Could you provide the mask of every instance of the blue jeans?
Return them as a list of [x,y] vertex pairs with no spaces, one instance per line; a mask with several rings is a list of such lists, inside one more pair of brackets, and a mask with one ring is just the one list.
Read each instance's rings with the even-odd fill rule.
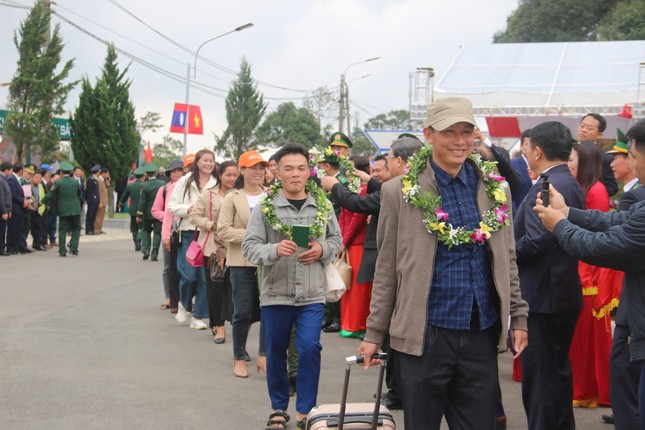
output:
[[306,414],[316,405],[321,363],[321,349],[320,336],[324,312],[324,304],[314,304],[303,306],[289,306],[285,305],[265,306],[261,307],[263,323],[265,327],[267,343],[267,384],[273,410],[287,410],[289,401],[289,384],[287,368],[287,351],[290,341],[291,328],[295,325],[295,345],[298,352],[298,360],[296,390],[296,412]]
[[191,266],[186,259],[186,253],[189,246],[193,239],[193,231],[182,231],[180,244],[177,257],[177,267],[180,278],[179,282],[180,300],[186,310],[190,311],[192,307],[192,297],[195,296],[195,304],[193,312],[194,317],[198,319],[208,318],[208,305],[206,295],[206,281],[203,268]]
[[[250,327],[253,322],[253,313],[259,314],[259,289],[257,275],[257,269],[254,267],[229,267],[232,292],[233,308],[232,322],[233,350],[235,360],[240,360],[245,358],[246,350],[246,344]],[[265,331],[262,324],[260,324],[259,349],[259,355],[266,355],[266,348]]]

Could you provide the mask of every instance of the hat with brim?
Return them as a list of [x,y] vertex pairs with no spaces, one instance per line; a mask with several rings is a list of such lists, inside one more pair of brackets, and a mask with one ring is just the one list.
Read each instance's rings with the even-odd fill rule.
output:
[[629,154],[629,146],[627,137],[623,131],[619,127],[617,130],[617,141],[611,150],[606,151],[609,154]]
[[94,173],[98,172],[101,168],[100,164],[95,164],[90,170],[91,173]]
[[340,132],[336,132],[334,133],[333,133],[331,138],[329,142],[329,146],[338,146],[346,148],[350,148],[354,147],[350,139],[344,133]]
[[464,122],[476,126],[477,124],[473,114],[473,108],[471,103],[468,99],[460,97],[450,97],[441,99],[435,101],[428,106],[426,120],[424,123],[424,128],[430,127],[437,131],[442,131],[457,123]]
[[135,169],[133,173],[136,177],[140,177],[144,175],[145,174],[145,170],[144,170],[143,166],[141,166],[136,169]]
[[183,163],[183,167],[185,168],[195,163],[195,154],[188,154],[184,156]]
[[172,171],[179,170],[183,171],[184,167],[183,162],[180,160],[173,160],[169,165],[165,172],[165,173],[168,177]]
[[29,166],[24,167],[24,172],[32,174],[35,174],[35,168],[33,166],[29,165]]
[[149,174],[154,173],[156,173],[158,170],[158,165],[157,167],[156,163],[149,163],[144,166],[145,173]]
[[247,167],[252,167],[260,163],[267,167],[269,166],[269,163],[263,159],[261,155],[255,150],[251,150],[243,153],[240,157],[238,164],[240,168]]
[[60,168],[63,172],[68,173],[72,171],[73,171],[74,167],[69,161],[65,160],[63,160],[60,164]]

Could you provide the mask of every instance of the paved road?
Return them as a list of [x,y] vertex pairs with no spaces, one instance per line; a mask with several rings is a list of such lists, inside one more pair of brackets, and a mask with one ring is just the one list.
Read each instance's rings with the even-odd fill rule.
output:
[[[133,249],[126,230],[109,230],[107,235],[82,237],[79,257],[60,258],[54,250],[0,259],[0,429],[212,429],[263,429],[270,409],[264,376],[253,371],[247,380],[232,376],[232,344],[230,336],[224,345],[214,345],[207,331],[197,331],[177,323],[168,312],[157,309],[163,301],[160,271],[162,263],[144,262]],[[323,334],[323,365],[318,402],[338,402],[343,375],[343,356],[352,355],[359,341],[343,339],[331,334]],[[525,429],[526,423],[521,405],[520,384],[511,381],[511,360],[507,353],[500,357],[501,381],[510,429]],[[350,401],[369,401],[374,391],[377,372],[356,369],[350,391]],[[600,417],[607,409],[579,410],[575,411],[579,428],[609,430],[614,428],[600,423]],[[247,348],[255,360],[258,327],[253,326]],[[403,428],[402,413],[395,411],[396,422]]]

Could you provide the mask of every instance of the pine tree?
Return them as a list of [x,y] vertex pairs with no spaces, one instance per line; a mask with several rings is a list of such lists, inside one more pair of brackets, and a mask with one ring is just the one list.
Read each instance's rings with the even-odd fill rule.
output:
[[136,131],[135,109],[130,100],[129,89],[131,81],[124,79],[129,67],[119,72],[117,61],[117,55],[113,45],[109,45],[101,76],[93,89],[88,79],[83,79],[82,90],[77,108],[71,121],[72,147],[75,157],[86,170],[97,163],[109,169],[113,184],[125,180],[138,156],[140,139]]
[[43,8],[40,1],[36,1],[28,16],[21,24],[18,32],[14,37],[14,42],[19,53],[17,69],[10,85],[9,107],[12,112],[8,116],[5,131],[12,139],[16,147],[18,160],[33,152],[39,152],[42,158],[50,158],[57,148],[60,139],[57,128],[52,123],[54,115],[63,113],[66,100],[69,92],[78,82],[64,83],[73,67],[73,60],[67,61],[59,72],[56,71],[60,62],[63,45],[59,32],[59,25],[55,26],[50,40],[49,35],[50,11]]
[[254,147],[257,141],[255,133],[260,122],[266,110],[267,105],[264,101],[262,95],[257,89],[257,85],[251,77],[251,67],[245,58],[242,58],[239,72],[227,96],[225,104],[228,126],[221,137],[216,137],[215,151],[237,160],[243,152]]

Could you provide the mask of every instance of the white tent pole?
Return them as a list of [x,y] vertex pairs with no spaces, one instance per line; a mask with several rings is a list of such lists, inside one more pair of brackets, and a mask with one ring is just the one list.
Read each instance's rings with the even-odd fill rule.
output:
[[567,47],[568,43],[564,43],[559,61],[558,66],[554,75],[554,78],[552,84],[546,104],[546,108],[550,106],[552,97],[557,83],[562,66],[564,59],[565,54]]
[[444,78],[452,68],[459,57],[464,47],[464,45],[460,45],[459,50],[457,54],[441,77],[434,88],[438,89],[440,87],[442,82]]

